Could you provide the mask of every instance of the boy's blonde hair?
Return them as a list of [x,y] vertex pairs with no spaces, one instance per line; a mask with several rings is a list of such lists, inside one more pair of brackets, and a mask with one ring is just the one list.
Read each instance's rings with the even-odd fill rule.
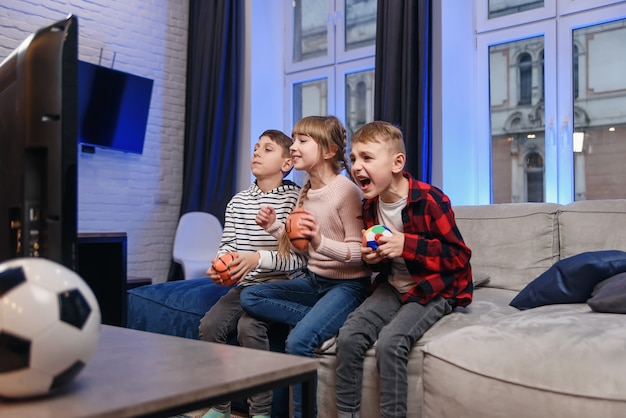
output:
[[390,151],[395,154],[398,153],[406,154],[405,145],[402,132],[399,128],[385,121],[374,121],[366,124],[356,131],[352,138],[352,144],[373,142],[384,143],[389,143],[391,146]]

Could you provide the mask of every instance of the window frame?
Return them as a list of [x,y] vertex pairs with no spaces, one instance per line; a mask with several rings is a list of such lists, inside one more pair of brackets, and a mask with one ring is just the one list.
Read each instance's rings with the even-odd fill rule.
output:
[[504,16],[489,19],[488,14],[489,10],[488,5],[489,0],[474,0],[476,20],[477,33],[509,27],[524,25],[528,23],[555,17],[557,8],[556,4],[558,0],[544,0],[544,6],[539,8]]
[[[489,179],[481,182],[477,185],[480,195],[490,195],[489,203],[493,203],[491,151],[491,127],[490,118],[491,114],[489,80],[489,48],[492,46],[543,35],[544,43],[544,65],[548,68],[556,68],[556,23],[552,21],[540,21],[521,26],[517,26],[484,33],[478,36],[476,45],[477,67],[477,90],[488,93],[479,94],[477,100],[479,117],[476,126],[476,142],[478,163],[479,179]],[[545,122],[544,133],[545,137],[544,174],[544,198],[546,202],[557,200],[558,192],[556,162],[557,155],[556,126],[556,72],[543,74],[545,78],[544,117]]]
[[335,74],[337,84],[335,89],[336,93],[335,97],[336,101],[335,106],[335,115],[341,120],[345,122],[346,120],[346,115],[345,106],[346,100],[345,77],[349,74],[375,69],[375,57],[368,57],[357,60],[354,60],[347,62],[340,63],[336,65]]

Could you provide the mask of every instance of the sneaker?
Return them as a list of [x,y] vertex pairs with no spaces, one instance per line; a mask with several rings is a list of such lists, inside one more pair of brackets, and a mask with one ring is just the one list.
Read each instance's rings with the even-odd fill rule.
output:
[[212,408],[211,408],[201,417],[204,418],[229,418],[231,417],[231,413],[230,409],[224,412],[218,411]]

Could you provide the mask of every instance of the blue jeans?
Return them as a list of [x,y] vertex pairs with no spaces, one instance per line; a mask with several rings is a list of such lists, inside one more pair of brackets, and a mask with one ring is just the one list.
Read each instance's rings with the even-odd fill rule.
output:
[[[256,285],[245,288],[240,295],[240,303],[249,314],[265,321],[283,323],[293,327],[287,338],[285,351],[290,354],[314,357],[314,350],[322,345],[324,341],[335,335],[350,313],[364,301],[370,289],[370,276],[357,279],[329,279],[309,272],[307,277],[301,277],[289,280]],[[294,417],[298,418],[302,415],[301,406],[302,396],[301,385],[294,385],[293,392]]]
[[337,408],[340,415],[352,414],[357,417],[360,410],[363,373],[363,362],[366,352],[377,339],[376,354],[377,367],[380,377],[380,416],[384,418],[395,417],[406,417],[408,391],[407,373],[408,357],[411,349],[417,340],[436,322],[453,309],[446,299],[438,296],[426,305],[422,305],[414,301],[405,303],[400,300],[400,295],[392,286],[385,282],[380,284],[376,289],[348,318],[340,330],[337,340],[337,355],[336,384]]

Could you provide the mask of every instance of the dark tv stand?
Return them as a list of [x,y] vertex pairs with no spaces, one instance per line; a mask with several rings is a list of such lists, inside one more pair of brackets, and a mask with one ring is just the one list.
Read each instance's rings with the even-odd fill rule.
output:
[[108,325],[125,326],[127,308],[126,304],[127,278],[127,234],[122,232],[115,232],[111,233],[77,233],[77,272],[91,288],[98,300],[102,316],[102,323]]

